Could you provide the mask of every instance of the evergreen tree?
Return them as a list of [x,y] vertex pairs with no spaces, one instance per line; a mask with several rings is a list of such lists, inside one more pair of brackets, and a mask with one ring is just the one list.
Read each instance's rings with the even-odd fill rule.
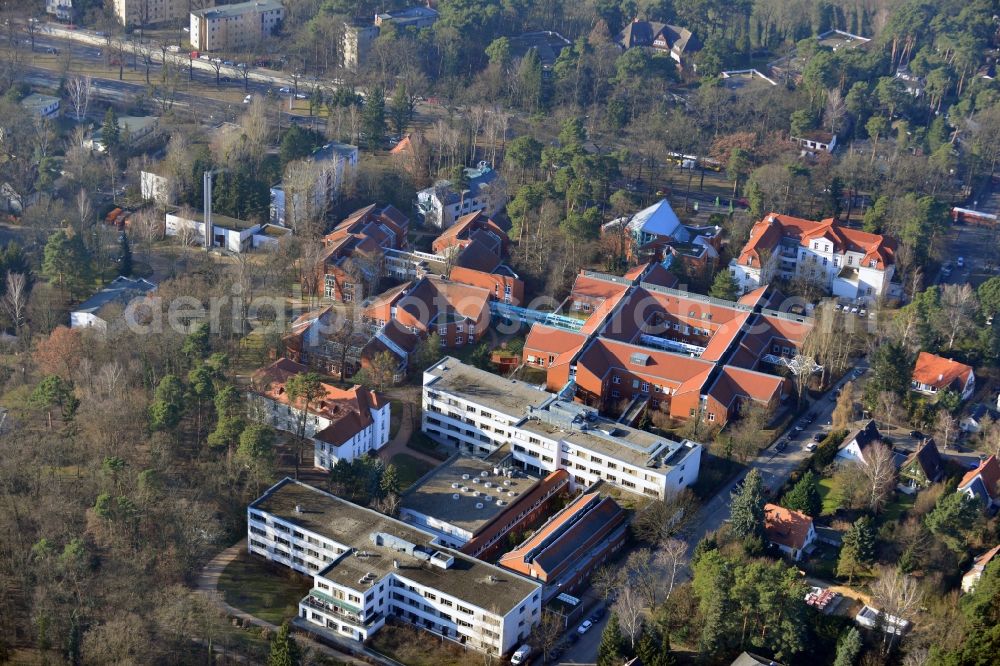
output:
[[380,494],[384,497],[393,494],[398,495],[400,491],[400,482],[397,470],[394,464],[389,464],[384,469],[380,481]]
[[763,539],[764,533],[764,510],[763,483],[759,472],[752,468],[746,477],[742,488],[731,503],[731,528],[734,534],[743,539],[754,538]]
[[836,656],[833,666],[853,666],[861,651],[862,647],[862,643],[861,636],[857,629],[852,627],[842,634],[838,642]]
[[287,621],[281,625],[277,635],[271,640],[271,647],[267,662],[267,666],[299,666],[301,659],[298,646],[294,639],[290,634],[290,627]]
[[822,509],[822,500],[819,493],[818,480],[814,472],[809,469],[799,480],[784,496],[781,503],[786,508],[798,511],[814,517],[818,516]]
[[70,236],[65,230],[61,229],[50,235],[44,249],[42,267],[43,275],[53,282],[57,283],[60,289],[72,295],[83,291],[89,286],[90,278],[90,258],[77,235]]
[[133,271],[133,259],[131,246],[127,234],[123,232],[119,238],[119,275],[124,276],[130,276]]
[[677,662],[671,654],[671,648],[668,631],[652,623],[647,623],[637,646],[636,655],[643,666],[673,666]]
[[735,279],[730,273],[728,268],[724,268],[717,273],[708,294],[715,298],[729,301],[733,301],[737,298],[739,289]]
[[384,90],[380,87],[374,87],[366,96],[362,113],[362,130],[365,136],[365,144],[370,149],[377,149],[383,145],[385,138],[386,112]]
[[411,117],[411,109],[405,84],[401,84],[397,85],[389,106],[389,114],[394,130],[397,134],[402,135],[410,121]]
[[116,112],[113,107],[109,106],[106,112],[103,123],[101,133],[101,141],[106,151],[112,155],[116,155],[121,143],[121,130]]
[[842,546],[837,565],[837,575],[841,577],[848,576],[848,584],[852,584],[854,575],[874,561],[875,535],[871,520],[868,516],[861,516],[844,535],[842,541]]
[[624,641],[620,628],[618,619],[616,614],[612,613],[602,634],[601,642],[599,646],[597,660],[597,666],[620,666],[624,658]]
[[154,392],[154,398],[149,408],[149,418],[150,428],[155,431],[174,428],[180,422],[185,402],[185,395],[184,388],[179,379],[173,375],[165,375],[160,381]]
[[205,359],[211,351],[209,335],[211,330],[207,323],[201,323],[192,332],[187,335],[182,346],[182,353],[186,356],[193,362],[199,361]]
[[941,495],[933,510],[925,517],[925,524],[929,530],[944,542],[950,549],[960,554],[965,552],[967,543],[966,536],[979,514],[980,506],[976,500],[963,493],[952,492]]

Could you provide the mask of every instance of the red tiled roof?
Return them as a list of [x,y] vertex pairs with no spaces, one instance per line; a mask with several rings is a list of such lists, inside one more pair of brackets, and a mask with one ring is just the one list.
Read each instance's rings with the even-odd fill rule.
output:
[[954,384],[958,384],[958,390],[963,389],[968,380],[970,374],[974,371],[970,366],[926,352],[919,352],[911,378],[918,383],[934,387],[939,390],[951,387]]
[[761,403],[769,403],[783,392],[785,381],[782,377],[729,366],[724,366],[721,371],[714,385],[709,389],[708,393],[726,407],[731,407],[737,398],[748,399]]
[[435,277],[424,277],[396,303],[397,313],[406,313],[409,318],[425,327],[434,322],[438,324],[445,323],[440,319],[458,316],[477,322],[488,309],[489,292],[485,289]]
[[793,549],[800,550],[805,546],[809,531],[813,523],[812,517],[798,511],[793,511],[777,505],[768,503],[764,505],[765,515],[765,531],[767,539],[771,542],[785,546]]
[[999,544],[974,560],[973,569],[977,568],[981,570],[987,566],[1000,552],[1000,545]]
[[748,240],[742,249],[738,260],[739,264],[760,268],[761,252],[766,250],[772,252],[777,248],[782,238],[793,239],[803,246],[808,246],[810,242],[819,238],[827,238],[838,252],[850,251],[865,254],[858,264],[868,267],[872,260],[876,262],[876,268],[883,270],[890,264],[894,263],[895,255],[895,241],[884,236],[842,226],[839,222],[831,218],[817,222],[774,213],[770,213],[761,221],[754,225]]
[[[577,362],[578,369],[582,367],[598,378],[602,378],[613,368],[618,368],[632,374],[646,378],[652,383],[674,389],[696,378],[704,379],[714,366],[709,362],[683,355],[601,338],[596,340],[586,349]],[[637,353],[647,356],[645,365],[639,366],[632,363],[632,356]]]
[[998,496],[998,484],[1000,484],[1000,464],[995,456],[991,455],[985,460],[975,469],[968,472],[963,476],[962,480],[958,486],[958,490],[964,490],[978,478],[980,479],[988,495],[995,500]]
[[[308,406],[308,410],[331,421],[330,425],[315,435],[316,439],[340,445],[373,423],[371,411],[383,407],[386,400],[374,392],[357,385],[345,391],[325,382],[321,384],[324,393]],[[283,358],[254,373],[251,381],[255,391],[281,404],[292,405],[284,386],[291,377],[310,371],[307,366]],[[300,398],[293,406],[302,409],[303,403]]]
[[665,268],[661,264],[657,263],[652,268],[648,274],[643,279],[643,283],[669,288],[674,288],[678,285],[678,280],[676,276]]
[[620,295],[628,289],[627,285],[591,276],[585,275],[582,271],[576,278],[570,293],[572,298],[580,298],[605,299]]
[[535,322],[525,340],[523,348],[525,352],[530,351],[547,355],[557,356],[551,365],[557,365],[569,359],[562,356],[572,357],[587,341],[587,336],[540,324]]
[[756,306],[764,297],[768,289],[768,285],[763,286],[743,294],[737,301],[738,303],[751,306]]

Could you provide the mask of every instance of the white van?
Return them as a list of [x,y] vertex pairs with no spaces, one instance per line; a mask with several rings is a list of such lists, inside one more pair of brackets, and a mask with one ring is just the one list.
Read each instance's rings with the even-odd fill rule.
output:
[[526,664],[532,650],[531,646],[529,644],[525,644],[520,647],[512,654],[510,662],[513,665],[519,665]]

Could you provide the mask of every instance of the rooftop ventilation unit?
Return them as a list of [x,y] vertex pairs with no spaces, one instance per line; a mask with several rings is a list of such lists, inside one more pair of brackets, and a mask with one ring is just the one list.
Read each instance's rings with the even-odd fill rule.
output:
[[487,481],[483,485],[487,488],[492,488],[493,484],[491,483],[493,482]]
[[501,507],[506,505],[506,502],[504,500],[500,499],[499,498],[496,502],[497,506],[499,506]]
[[510,497],[515,497],[517,493],[513,491],[508,491],[507,495]]
[[472,481],[474,484],[478,484],[482,481],[478,478],[473,478]]
[[470,490],[471,489],[467,486],[464,486],[460,489],[464,492],[469,492]]
[[452,495],[452,499],[454,500],[458,500],[460,499],[460,495],[456,493]]
[[295,504],[295,513],[299,514],[303,513],[303,511],[302,506],[297,504],[296,506]]
[[484,499],[486,502],[492,502],[494,498],[493,497],[492,495],[486,495],[485,494]]
[[468,480],[470,479],[470,475],[468,474],[463,474],[462,477],[463,480]]
[[484,471],[480,472],[480,477],[481,477],[485,478],[489,476],[489,474],[487,471]]
[[450,485],[453,489],[457,489],[460,488],[460,484],[458,482],[454,482]]
[[510,486],[511,484],[510,480],[504,480],[503,483],[504,486]]
[[476,503],[475,505],[476,509],[483,509],[484,507],[483,503]]

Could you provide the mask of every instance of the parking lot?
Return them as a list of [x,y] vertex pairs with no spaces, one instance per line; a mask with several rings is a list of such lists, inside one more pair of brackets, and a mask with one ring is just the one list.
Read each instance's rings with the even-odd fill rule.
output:
[[[950,230],[946,241],[947,245],[943,267],[936,281],[942,284],[961,284],[969,282],[974,288],[991,277],[1000,274],[1000,261],[996,258],[999,249],[997,229],[964,224],[957,225]],[[958,259],[962,258],[963,267],[958,265]]]

